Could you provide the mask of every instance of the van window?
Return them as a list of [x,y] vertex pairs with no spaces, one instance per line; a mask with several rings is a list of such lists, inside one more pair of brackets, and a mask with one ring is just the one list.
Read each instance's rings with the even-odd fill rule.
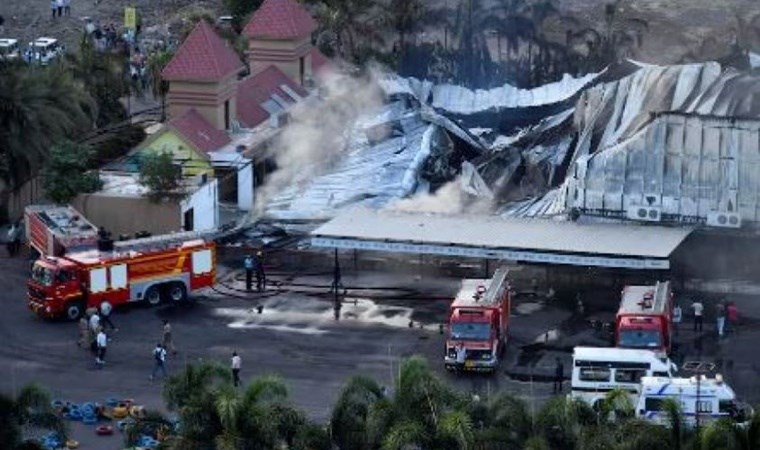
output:
[[655,377],[670,377],[670,374],[667,372],[654,372],[653,375]]
[[712,402],[708,400],[709,401],[700,401],[696,402],[696,408],[698,413],[711,413],[712,411]]
[[615,382],[626,383],[639,383],[641,378],[646,375],[646,371],[642,370],[630,369],[617,369],[615,373]]
[[606,368],[595,367],[593,368],[581,368],[580,370],[579,379],[582,381],[595,381],[593,382],[610,381],[610,370]]
[[648,411],[662,411],[663,409],[663,404],[664,400],[659,398],[646,398],[645,401],[645,410]]

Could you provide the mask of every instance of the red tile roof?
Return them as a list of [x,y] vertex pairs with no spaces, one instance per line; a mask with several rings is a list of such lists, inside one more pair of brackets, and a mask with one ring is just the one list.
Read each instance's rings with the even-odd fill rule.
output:
[[315,75],[327,66],[326,65],[330,63],[330,60],[321,52],[315,47],[310,50],[312,71]]
[[196,109],[191,108],[178,117],[171,119],[168,123],[168,127],[173,130],[198,150],[205,153],[217,150],[231,142],[230,138],[225,132],[215,129]]
[[317,29],[317,24],[308,12],[295,0],[266,0],[254,14],[244,29],[243,34],[249,38],[292,39],[308,36]]
[[253,128],[269,119],[269,113],[260,105],[268,100],[275,94],[289,103],[295,103],[298,99],[294,98],[280,87],[284,85],[301,97],[305,97],[309,94],[305,89],[295,82],[277,67],[273,65],[266,69],[241,81],[238,86],[237,97],[237,110],[238,120],[244,127]]
[[238,56],[224,40],[218,36],[211,26],[204,20],[200,20],[196,26],[183,42],[174,56],[162,71],[163,79],[169,81],[185,80],[200,81],[218,81],[233,72],[237,72],[244,66]]

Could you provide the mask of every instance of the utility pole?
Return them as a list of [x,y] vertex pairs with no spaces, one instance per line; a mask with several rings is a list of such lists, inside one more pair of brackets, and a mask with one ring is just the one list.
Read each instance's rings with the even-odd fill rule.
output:
[[698,435],[700,428],[700,415],[703,411],[700,410],[701,400],[701,385],[702,377],[714,370],[716,364],[698,360],[696,361],[691,361],[684,363],[683,368],[684,371],[695,374],[697,381],[697,388],[695,410],[695,428]]

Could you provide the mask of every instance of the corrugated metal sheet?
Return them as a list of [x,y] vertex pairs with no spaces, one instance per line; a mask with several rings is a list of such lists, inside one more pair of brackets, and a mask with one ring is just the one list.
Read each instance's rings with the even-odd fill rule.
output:
[[343,213],[313,232],[311,236],[326,238],[343,238],[372,241],[470,246],[488,249],[507,249],[530,250],[564,253],[652,258],[667,258],[692,231],[687,228],[673,228],[652,226],[601,224],[582,224],[549,220],[507,219],[490,216],[414,214],[356,209]]

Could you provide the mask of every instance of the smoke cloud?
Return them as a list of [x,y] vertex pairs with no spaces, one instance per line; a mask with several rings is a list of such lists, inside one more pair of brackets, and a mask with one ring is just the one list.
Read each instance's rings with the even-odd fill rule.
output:
[[445,184],[438,189],[434,193],[426,194],[421,194],[408,198],[398,200],[388,205],[386,209],[405,212],[455,214],[463,213],[484,214],[488,214],[491,210],[491,199],[475,197],[465,192],[462,188],[460,177]]
[[270,199],[286,188],[294,185],[299,188],[305,187],[313,178],[326,172],[348,151],[347,143],[352,125],[359,116],[383,104],[382,92],[376,82],[377,74],[376,70],[371,70],[365,75],[356,77],[334,72],[322,73],[319,82],[321,100],[311,99],[300,103],[292,109],[290,122],[276,140],[272,147],[278,169],[270,175],[266,182],[257,192],[254,212],[256,216],[262,215]]

